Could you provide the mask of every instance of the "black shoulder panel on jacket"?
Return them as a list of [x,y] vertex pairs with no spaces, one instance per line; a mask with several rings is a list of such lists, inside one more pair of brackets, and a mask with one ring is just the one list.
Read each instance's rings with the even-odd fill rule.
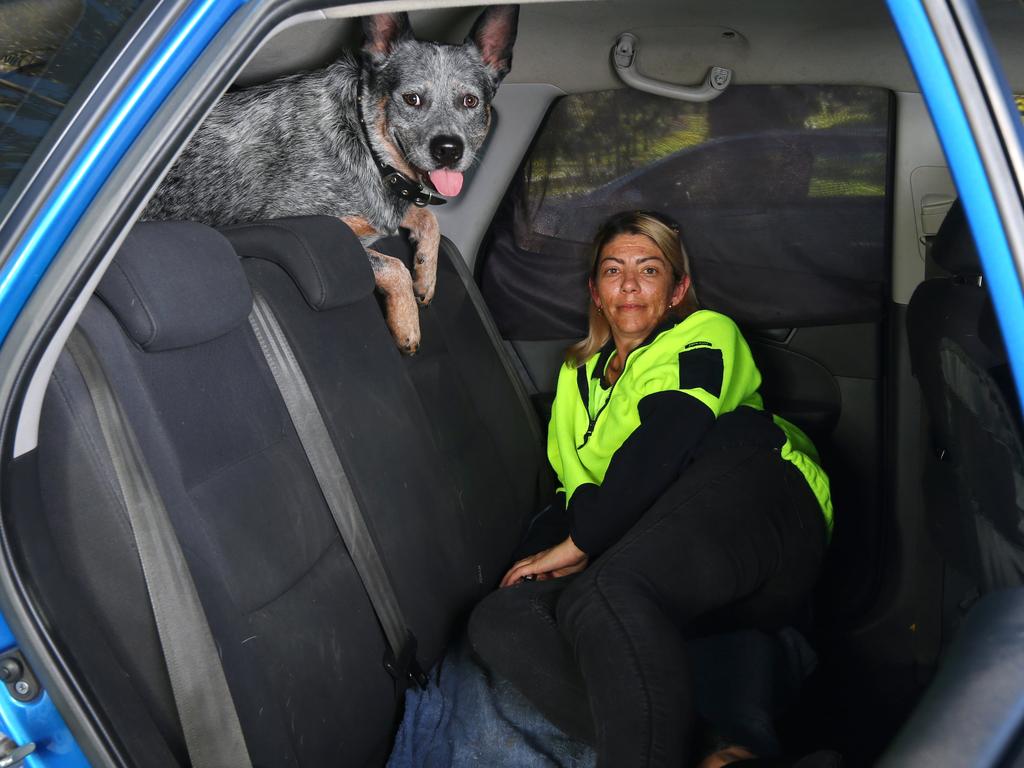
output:
[[709,394],[720,398],[724,373],[724,366],[722,353],[720,349],[705,347],[692,348],[679,353],[679,388],[684,390],[700,388],[706,390]]

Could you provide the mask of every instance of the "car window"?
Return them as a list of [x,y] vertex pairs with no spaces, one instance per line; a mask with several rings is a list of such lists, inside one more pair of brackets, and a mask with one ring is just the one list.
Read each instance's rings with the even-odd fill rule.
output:
[[95,63],[140,4],[140,0],[48,0],[34,2],[24,0],[0,1],[0,199],[5,196],[13,181]]
[[566,96],[554,106],[504,200],[480,256],[482,290],[507,339],[560,339],[583,335],[586,324],[585,282],[589,244],[599,224],[614,212],[632,209],[660,210],[680,223],[704,306],[726,312],[748,325],[773,326],[872,321],[882,316],[889,277],[889,255],[886,241],[890,92],[874,87],[736,86],[711,103],[695,104],[656,97],[626,89]]

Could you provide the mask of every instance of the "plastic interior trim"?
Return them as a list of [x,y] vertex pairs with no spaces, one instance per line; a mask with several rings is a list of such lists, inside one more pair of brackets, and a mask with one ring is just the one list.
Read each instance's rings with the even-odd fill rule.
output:
[[712,66],[708,71],[704,81],[700,86],[683,86],[654,79],[640,74],[637,65],[637,59],[639,48],[639,40],[634,34],[626,32],[619,36],[611,51],[612,64],[619,78],[627,85],[637,90],[664,97],[690,102],[706,102],[715,99],[725,91],[731,82],[733,74],[731,69],[719,66]]

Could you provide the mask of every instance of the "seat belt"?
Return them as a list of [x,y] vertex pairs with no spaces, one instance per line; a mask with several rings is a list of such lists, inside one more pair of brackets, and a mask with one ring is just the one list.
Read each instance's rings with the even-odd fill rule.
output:
[[416,658],[416,638],[408,628],[392,584],[341,461],[313,395],[284,333],[265,298],[254,289],[250,323],[279,390],[322,493],[371,603],[389,646],[384,659],[384,667],[397,681],[408,681],[423,688],[428,680]]
[[236,710],[225,678],[218,651],[168,513],[133,432],[91,344],[78,328],[73,330],[66,347],[78,367],[95,409],[105,446],[110,457],[140,561],[176,707],[189,757],[194,768],[252,768]]

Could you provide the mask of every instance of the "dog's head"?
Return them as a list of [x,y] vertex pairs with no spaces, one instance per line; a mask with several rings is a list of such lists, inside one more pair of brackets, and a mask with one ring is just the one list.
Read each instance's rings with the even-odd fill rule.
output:
[[482,12],[462,46],[418,41],[413,36],[406,13],[375,15],[364,20],[364,66],[368,73],[368,87],[373,104],[369,107],[377,117],[376,126],[416,172],[427,179],[444,196],[454,196],[461,192],[463,173],[473,162],[490,126],[490,105],[499,84],[510,69],[518,18],[518,5],[490,6]]

